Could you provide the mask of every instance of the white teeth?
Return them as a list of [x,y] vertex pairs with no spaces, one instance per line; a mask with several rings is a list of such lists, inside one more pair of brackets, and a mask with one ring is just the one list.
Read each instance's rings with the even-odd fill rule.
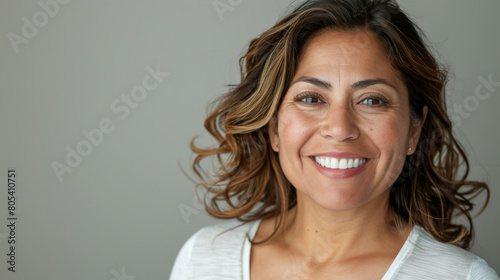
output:
[[339,169],[347,169],[347,160],[345,159],[341,159],[339,162]]
[[336,169],[345,169],[356,168],[361,166],[366,163],[366,159],[360,158],[341,158],[341,159],[326,157],[314,157],[315,161],[320,165],[327,168]]
[[339,162],[336,158],[332,158],[331,161],[331,166],[330,168],[334,169],[338,169],[339,167]]

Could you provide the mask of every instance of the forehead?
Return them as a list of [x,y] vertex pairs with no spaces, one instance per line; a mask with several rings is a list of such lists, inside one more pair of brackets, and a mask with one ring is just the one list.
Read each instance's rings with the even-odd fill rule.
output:
[[325,72],[332,72],[339,75],[347,71],[352,75],[354,71],[361,76],[371,76],[375,75],[387,78],[392,77],[395,79],[400,79],[398,73],[393,67],[388,55],[385,50],[381,42],[370,32],[361,30],[345,31],[327,30],[313,36],[301,51],[296,75],[300,75],[305,74],[299,72],[307,72],[311,75],[315,74],[319,75]]

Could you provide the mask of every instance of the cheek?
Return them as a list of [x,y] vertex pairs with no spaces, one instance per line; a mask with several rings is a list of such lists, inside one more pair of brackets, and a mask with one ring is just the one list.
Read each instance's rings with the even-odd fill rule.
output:
[[378,163],[376,169],[379,174],[382,174],[381,178],[385,183],[381,185],[388,186],[392,185],[399,176],[404,165],[406,157],[406,150],[408,146],[409,135],[408,134],[409,125],[404,123],[404,118],[400,118],[402,121],[392,117],[391,119],[383,122],[382,121],[372,125],[369,130],[371,142],[375,145],[379,155]]
[[408,145],[409,135],[409,118],[407,122],[406,118],[402,116],[394,115],[392,116],[388,116],[384,118],[378,118],[373,120],[367,121],[364,131],[379,148],[379,149],[386,150],[402,151],[402,148]]
[[280,114],[279,117],[278,132],[279,130],[280,141],[290,149],[295,149],[300,148],[302,144],[304,144],[314,131],[315,127],[318,123],[317,117],[312,114],[306,112],[302,112],[294,110],[288,110]]
[[376,144],[380,148],[385,150],[386,149],[392,150],[397,148],[400,144],[399,142],[403,140],[400,134],[396,128],[392,126],[383,124],[375,127],[372,127],[373,131],[371,131],[371,138]]

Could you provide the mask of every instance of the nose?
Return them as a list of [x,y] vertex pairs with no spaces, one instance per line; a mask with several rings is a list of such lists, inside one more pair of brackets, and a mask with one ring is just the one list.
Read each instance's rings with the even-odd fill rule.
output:
[[357,139],[360,135],[360,131],[357,125],[355,117],[350,107],[342,104],[337,106],[331,106],[328,112],[322,120],[320,128],[320,132],[321,136],[340,142],[348,141]]

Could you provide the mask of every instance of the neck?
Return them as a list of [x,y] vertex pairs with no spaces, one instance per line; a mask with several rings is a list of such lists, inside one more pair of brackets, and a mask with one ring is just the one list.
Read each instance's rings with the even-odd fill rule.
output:
[[298,197],[298,202],[296,207],[290,211],[285,227],[282,232],[283,241],[300,255],[312,258],[319,262],[333,261],[352,258],[392,246],[397,252],[404,241],[403,235],[392,225],[388,207],[389,193],[387,195],[353,210],[335,211],[323,208],[313,203],[308,203],[308,200],[302,197]]

